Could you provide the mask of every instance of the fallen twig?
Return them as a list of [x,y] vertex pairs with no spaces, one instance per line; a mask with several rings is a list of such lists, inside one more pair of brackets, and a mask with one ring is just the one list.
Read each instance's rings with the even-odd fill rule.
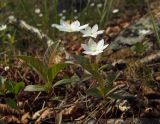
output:
[[47,43],[48,47],[52,45],[54,43],[52,39],[50,38],[45,34],[37,28],[28,24],[23,20],[15,19],[17,18],[11,19],[9,17],[8,23],[12,25],[14,25],[23,30],[25,30],[25,31],[30,33],[36,36],[37,36],[38,39],[47,41]]
[[[142,64],[146,64],[152,62],[152,61],[160,59],[160,51],[155,52],[157,53],[153,53],[150,55],[148,55],[141,59],[134,62],[138,62]],[[127,64],[129,61],[126,59],[119,59],[115,61],[111,64],[114,66],[117,64]]]
[[0,104],[0,111],[1,115],[19,115],[23,113],[23,111],[20,111],[16,109],[12,108],[9,106],[5,104]]
[[160,51],[157,51],[156,53],[149,55],[141,59],[140,62],[143,64],[148,63],[154,60],[160,59]]

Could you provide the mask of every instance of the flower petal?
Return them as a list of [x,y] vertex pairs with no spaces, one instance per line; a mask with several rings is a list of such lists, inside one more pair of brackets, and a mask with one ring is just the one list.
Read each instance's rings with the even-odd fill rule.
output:
[[86,51],[90,51],[89,47],[85,44],[81,44],[81,47]]
[[92,33],[96,33],[98,30],[98,25],[96,23],[92,28]]
[[81,33],[86,34],[90,34],[91,30],[91,26],[90,28],[89,26],[83,30],[80,30]]
[[103,50],[104,40],[105,39],[101,39],[98,43],[97,48],[97,50]]
[[56,24],[52,24],[51,27],[58,27],[60,25]]
[[97,35],[101,34],[105,31],[104,30],[100,30],[96,32]]
[[81,26],[80,27],[80,22],[78,20],[73,22],[73,23],[70,24],[70,22],[65,21],[61,19],[60,21],[60,25],[54,24],[52,24],[52,27],[56,27],[58,29],[62,31],[71,32],[76,32],[86,28],[87,26],[88,28],[88,24]]
[[71,25],[73,25],[77,27],[81,26],[80,25],[80,22],[77,20],[71,23]]
[[71,23],[71,29],[74,31],[79,31],[80,22],[78,21],[73,21],[75,22]]
[[96,47],[97,45],[97,44],[94,40],[90,38],[88,42],[88,46],[91,47]]
[[83,53],[89,55],[95,55],[95,52],[88,51],[84,51]]
[[89,35],[84,34],[84,35],[81,36],[85,37],[89,37],[91,35]]
[[97,34],[94,34],[90,35],[91,37],[96,38],[97,36]]
[[63,25],[64,24],[64,20],[62,18],[60,21],[60,25]]
[[0,31],[2,31],[6,29],[7,27],[7,25],[1,25],[0,27]]
[[82,30],[88,27],[88,24],[86,24],[81,26],[80,25],[79,30]]
[[104,51],[97,51],[93,52],[89,51],[85,51],[82,53],[89,55],[94,55],[92,56],[97,55],[103,52]]
[[103,46],[103,50],[108,47],[109,44],[105,44],[107,45]]

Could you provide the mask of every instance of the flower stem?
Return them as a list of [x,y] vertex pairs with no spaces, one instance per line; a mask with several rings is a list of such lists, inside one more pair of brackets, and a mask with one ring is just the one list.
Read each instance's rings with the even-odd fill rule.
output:
[[96,57],[94,56],[90,56],[90,62],[91,64],[95,64],[96,62]]
[[[104,95],[104,90],[105,86],[104,85],[104,81],[103,77],[100,73],[99,71],[98,73],[98,70],[93,68],[92,66],[93,69],[94,71],[93,75],[96,80],[98,83],[102,96],[104,97],[105,93]],[[100,60],[96,57],[98,56],[90,56],[90,63],[93,64],[98,64],[98,61],[96,60]]]

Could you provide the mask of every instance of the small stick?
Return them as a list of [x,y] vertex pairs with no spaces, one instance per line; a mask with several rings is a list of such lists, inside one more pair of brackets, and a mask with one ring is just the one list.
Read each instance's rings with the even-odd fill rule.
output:
[[[148,55],[143,58],[139,60],[136,60],[139,62],[143,64],[146,64],[158,59],[160,59],[160,51],[157,51],[157,52],[150,55]],[[127,64],[128,62],[128,61],[124,59],[120,59],[115,61],[112,63],[113,67],[116,63],[120,64],[124,63]]]
[[36,36],[37,36],[37,38],[41,39],[39,40],[43,40],[47,41],[47,43],[48,47],[52,45],[54,43],[52,39],[50,38],[45,34],[37,28],[28,24],[23,20],[15,19],[17,18],[11,19],[9,17],[8,23],[12,25],[14,25],[18,27],[23,30],[25,30],[25,31],[30,33]]

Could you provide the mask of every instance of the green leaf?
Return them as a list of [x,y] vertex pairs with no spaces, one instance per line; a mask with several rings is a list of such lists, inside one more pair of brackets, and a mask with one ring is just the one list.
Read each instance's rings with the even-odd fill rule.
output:
[[117,93],[112,93],[107,96],[108,97],[112,99],[123,99],[125,98],[121,95]]
[[0,120],[0,124],[8,124],[4,122],[5,121]]
[[13,108],[18,108],[17,105],[16,101],[13,99],[9,98],[5,98],[5,100],[6,104]]
[[91,79],[93,77],[90,75],[86,75],[88,76],[83,76],[81,80],[81,82],[83,82]]
[[3,94],[5,92],[6,88],[6,84],[5,83],[7,79],[1,76],[0,77],[0,92]]
[[156,86],[156,81],[152,80],[148,80],[147,82],[146,80],[146,85],[151,88],[155,88],[157,85]]
[[106,87],[111,88],[113,84],[114,81],[117,80],[117,79],[120,75],[120,73],[115,73],[113,74],[109,74],[106,81]]
[[91,73],[93,73],[93,74],[98,72],[99,66],[98,64],[89,64],[91,65],[91,69],[92,69]]
[[16,94],[20,93],[18,92],[25,87],[25,83],[23,82],[20,82],[16,83],[13,89],[14,93]]
[[77,55],[75,56],[74,56],[76,60],[77,60],[79,64],[83,66],[90,65],[89,59],[84,57],[85,56]]
[[79,55],[75,56],[75,58],[80,65],[88,71],[91,72],[89,71],[91,68],[90,63],[88,58],[86,58],[83,56],[80,55],[78,56]]
[[[154,32],[156,36],[156,40],[159,46],[160,46],[160,39],[159,30],[160,30],[157,23],[156,24],[156,20],[151,10],[150,9],[149,7],[149,13],[151,17],[151,22],[153,26]],[[150,3],[146,3],[148,4]],[[149,6],[150,5],[148,5],[148,6]]]
[[25,87],[24,91],[32,92],[35,91],[45,91],[45,90],[44,86],[40,85],[29,85]]
[[145,42],[141,43],[143,42],[139,42],[137,43],[132,47],[130,48],[135,52],[141,54],[142,54],[149,49],[150,46],[151,48],[151,44],[147,43],[149,42]]
[[77,75],[73,75],[72,77],[67,79],[63,79],[55,83],[53,86],[54,87],[61,85],[72,84],[70,83],[76,82],[80,80],[78,76]]
[[0,86],[2,86],[6,83],[5,82],[7,79],[1,76],[0,77]]
[[55,42],[50,46],[49,46],[45,52],[44,57],[44,61],[47,66],[49,62],[49,60],[52,56],[53,58],[55,54],[56,55],[58,51],[60,46],[60,42],[58,41],[56,42]]
[[112,99],[135,99],[136,98],[134,94],[130,94],[130,93],[124,90],[120,90],[122,89],[114,91],[107,95],[109,96],[106,96]]
[[79,55],[80,56],[75,56],[75,58],[81,66],[93,75],[96,75],[98,71],[98,65],[96,64],[91,64],[89,61],[89,59],[83,56]]
[[57,74],[63,69],[69,65],[66,63],[63,64],[55,64],[51,67],[49,68],[48,73],[48,81],[51,82],[52,82]]
[[99,71],[104,69],[111,70],[113,66],[110,64],[106,64],[102,66],[98,69]]
[[9,82],[8,80],[5,84],[6,90],[13,93],[17,95],[21,89],[25,87],[25,86],[24,82],[17,82],[9,80]]
[[60,86],[58,85],[63,85],[71,83],[73,81],[70,79],[63,79],[59,81],[54,84],[53,87]]
[[38,59],[30,56],[19,56],[18,58],[22,59],[24,61],[31,67],[40,75],[38,76],[41,76],[44,81],[47,82],[48,82],[48,75],[47,74],[48,70],[48,66],[46,65]]
[[99,89],[100,88],[95,87],[97,88],[91,88],[86,91],[87,95],[88,95],[98,98],[102,98],[102,95]]

